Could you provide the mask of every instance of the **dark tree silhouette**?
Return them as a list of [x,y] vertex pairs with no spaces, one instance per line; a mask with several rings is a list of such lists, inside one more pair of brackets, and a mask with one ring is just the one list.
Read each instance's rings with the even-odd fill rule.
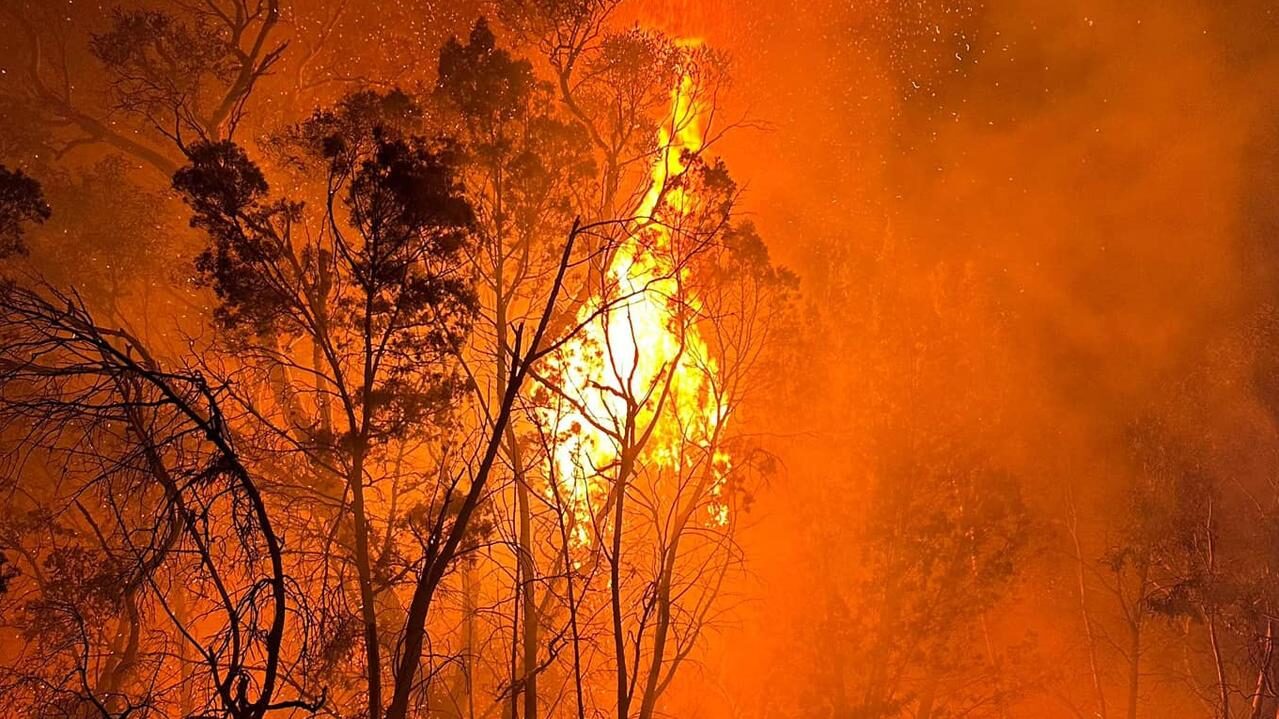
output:
[[[260,719],[273,711],[316,710],[324,701],[276,698],[302,658],[291,654],[286,637],[298,608],[284,566],[283,546],[257,481],[242,461],[220,403],[222,392],[197,373],[164,369],[139,340],[126,332],[99,326],[79,299],[47,289],[43,294],[10,285],[0,290],[0,419],[5,433],[21,433],[27,440],[7,454],[6,479],[15,486],[21,475],[40,471],[38,462],[58,462],[62,476],[41,494],[26,491],[36,517],[68,501],[77,514],[46,517],[53,527],[30,527],[46,541],[19,545],[29,564],[23,578],[31,651],[28,674],[17,682],[73,715],[158,716],[174,706],[168,693],[191,691],[190,687],[136,681],[173,650],[169,642],[193,648],[204,671],[200,684],[209,691],[200,700],[210,712],[239,719]],[[203,622],[193,623],[174,606],[174,581],[209,589]],[[158,637],[143,626],[143,615],[155,612],[172,626]]]
[[50,217],[51,211],[46,203],[39,183],[19,170],[11,170],[0,164],[0,259],[17,254],[24,254],[28,251],[24,242],[25,226],[31,223],[42,223]]

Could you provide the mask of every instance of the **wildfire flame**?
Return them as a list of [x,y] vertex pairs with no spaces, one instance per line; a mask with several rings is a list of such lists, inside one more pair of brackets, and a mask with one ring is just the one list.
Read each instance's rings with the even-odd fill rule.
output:
[[[687,472],[710,471],[708,521],[721,526],[728,522],[728,507],[721,497],[730,458],[716,446],[724,418],[716,393],[717,366],[695,320],[702,307],[684,283],[687,273],[672,251],[673,234],[683,218],[698,210],[697,196],[676,180],[688,170],[687,160],[702,149],[704,108],[692,76],[684,73],[672,91],[670,113],[658,132],[658,156],[651,169],[650,184],[638,207],[638,227],[614,254],[607,271],[610,297],[595,297],[577,313],[582,330],[553,360],[569,408],[543,415],[558,440],[550,459],[553,481],[572,518],[572,543],[579,548],[592,544],[595,515],[612,485],[606,472],[618,466],[624,447],[636,438],[623,436],[629,409],[636,435],[652,430],[639,457],[656,470],[680,476]],[[699,460],[688,457],[694,447]]]

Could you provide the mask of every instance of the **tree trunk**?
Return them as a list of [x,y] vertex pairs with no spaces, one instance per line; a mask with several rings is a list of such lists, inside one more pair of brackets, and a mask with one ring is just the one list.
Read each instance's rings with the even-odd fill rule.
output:
[[475,618],[477,607],[477,584],[475,580],[475,568],[472,562],[464,561],[461,569],[463,600],[463,654],[462,671],[463,676],[462,705],[458,715],[464,719],[474,719],[474,683],[473,679],[475,662]]
[[[519,592],[523,622],[522,626],[520,666],[513,671],[512,682],[513,690],[517,696],[522,692],[524,719],[538,719],[538,690],[537,681],[539,657],[540,615],[538,611],[535,592],[537,578],[532,546],[531,505],[525,470],[521,451],[513,422],[508,422],[505,431],[505,445],[512,468],[517,500],[518,528],[517,550],[518,574],[520,581]],[[496,292],[495,311],[495,324],[497,331],[496,362],[497,392],[499,397],[505,395],[510,381],[508,366],[509,347],[507,342],[508,306],[505,294],[504,265],[499,240],[494,275]],[[502,231],[500,224],[497,231],[500,239]]]
[[522,667],[524,708],[524,719],[538,719],[538,693],[537,682],[538,674],[540,619],[534,590],[536,585],[536,567],[532,554],[531,510],[529,492],[524,473],[518,444],[513,431],[508,428],[511,453],[515,474],[519,522],[520,575],[522,579],[523,645]]
[[1107,707],[1097,654],[1097,640],[1087,600],[1088,592],[1085,570],[1085,563],[1078,531],[1077,511],[1072,490],[1068,486],[1067,495],[1069,514],[1069,529],[1076,558],[1076,577],[1080,612],[1085,634],[1092,685],[1097,706],[1097,719],[1107,719]]
[[679,541],[683,530],[677,530],[671,541],[671,545],[663,555],[655,600],[657,604],[657,623],[654,629],[653,648],[639,719],[652,719],[655,711],[661,670],[665,660],[665,649],[671,623],[671,599],[672,578],[675,568]]
[[1229,689],[1229,685],[1226,673],[1225,662],[1221,648],[1215,612],[1210,611],[1207,615],[1206,622],[1216,674],[1219,705],[1219,716],[1223,719],[1230,719],[1231,713]]
[[1271,719],[1279,713],[1279,703],[1275,695],[1275,679],[1273,675],[1274,643],[1274,620],[1268,620],[1262,647],[1262,655],[1254,692],[1252,697],[1250,719]]
[[[407,719],[410,698],[421,662],[427,622],[434,594],[444,576],[456,557],[460,542],[479,503],[499,451],[518,391],[524,379],[527,365],[522,365],[519,373],[512,377],[495,419],[496,423],[471,485],[452,525],[446,529],[442,544],[435,544],[438,538],[433,539],[423,567],[417,581],[401,635],[402,651],[395,669],[392,700],[385,714],[386,719]],[[534,347],[539,342],[546,323],[544,319],[532,341]],[[558,287],[552,293],[552,303],[556,295]]]
[[[1139,702],[1140,674],[1140,662],[1142,647],[1142,623],[1140,615],[1136,615],[1129,623],[1129,671],[1128,676],[1127,719],[1137,719]],[[1140,607],[1135,607],[1133,612],[1141,612]]]
[[[623,619],[621,590],[620,561],[626,487],[633,466],[632,449],[628,447],[623,450],[621,461],[619,466],[613,527],[612,546],[610,557],[610,592],[615,660],[616,666],[617,719],[627,719],[629,712],[628,674],[626,660],[626,649]],[[632,423],[628,417],[628,425]]]
[[358,445],[352,453],[348,484],[351,492],[355,551],[364,635],[368,697],[367,706],[369,719],[379,719],[381,712],[381,674],[379,636],[372,578],[372,565],[369,552],[369,530],[363,490],[363,469],[365,448]]

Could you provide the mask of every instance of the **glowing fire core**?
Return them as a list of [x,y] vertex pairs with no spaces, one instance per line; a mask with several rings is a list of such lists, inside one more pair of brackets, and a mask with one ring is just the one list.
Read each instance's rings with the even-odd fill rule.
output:
[[635,472],[641,463],[658,472],[678,478],[694,472],[711,472],[707,521],[722,526],[729,521],[728,507],[722,495],[730,462],[728,455],[717,447],[724,418],[717,385],[718,367],[696,321],[702,306],[686,285],[687,272],[672,241],[683,218],[698,210],[698,198],[678,181],[688,171],[688,160],[705,146],[702,123],[705,111],[692,78],[685,74],[671,93],[671,113],[658,132],[658,157],[652,166],[650,183],[637,212],[637,228],[614,254],[607,270],[610,297],[593,297],[576,316],[583,329],[554,358],[554,370],[569,405],[542,417],[557,439],[548,468],[573,523],[571,542],[578,548],[593,543],[597,513],[623,471],[623,452],[635,452]]

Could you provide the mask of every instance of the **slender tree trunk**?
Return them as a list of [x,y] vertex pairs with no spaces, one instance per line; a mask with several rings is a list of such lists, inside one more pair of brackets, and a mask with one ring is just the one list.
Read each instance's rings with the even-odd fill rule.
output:
[[369,528],[364,497],[363,474],[365,447],[357,445],[352,454],[348,483],[351,493],[355,552],[364,635],[368,697],[367,705],[369,719],[378,719],[381,715],[381,671],[379,636],[372,576],[372,567],[369,550]]
[[[101,669],[92,690],[109,710],[118,711],[124,709],[121,692],[137,659],[140,629],[140,617],[137,604],[137,586],[128,589],[122,599],[125,611],[117,620],[115,631],[108,656]],[[86,719],[98,715],[97,707],[86,703],[84,710]]]
[[1076,560],[1076,578],[1080,612],[1085,634],[1092,685],[1097,706],[1097,716],[1101,719],[1107,719],[1107,708],[1104,688],[1101,677],[1097,651],[1097,638],[1088,605],[1088,587],[1086,578],[1084,557],[1078,530],[1077,511],[1072,489],[1067,487],[1067,496],[1069,515],[1069,529]]
[[[279,405],[284,415],[286,425],[283,429],[291,437],[299,441],[307,439],[302,431],[306,424],[306,417],[300,405],[287,367],[273,357],[270,361],[270,367],[268,371],[268,380],[274,399]],[[274,354],[281,353],[278,337],[272,335],[262,339],[263,344]]]
[[331,434],[333,427],[331,398],[323,373],[319,371],[326,363],[323,340],[330,335],[328,299],[332,284],[331,251],[321,250],[317,257],[317,280],[313,298],[311,303],[317,329],[311,335],[312,355],[312,365],[316,370],[313,383],[321,430],[326,434]]
[[[178,634],[176,638],[181,688],[179,694],[179,707],[181,716],[186,717],[191,715],[194,710],[194,693],[191,649],[188,642]],[[175,582],[171,590],[173,595],[174,615],[181,626],[190,626],[190,622],[187,591],[185,586],[180,583]]]
[[415,677],[421,663],[427,623],[434,594],[444,576],[456,558],[460,543],[480,502],[500,449],[518,395],[542,342],[560,293],[580,224],[575,220],[562,254],[558,271],[536,329],[530,337],[526,348],[521,346],[521,332],[516,331],[509,378],[502,400],[493,418],[494,426],[456,517],[450,526],[440,528],[441,534],[432,537],[418,577],[401,634],[401,651],[395,667],[392,699],[385,714],[386,719],[406,719]]
[[[619,468],[612,534],[610,561],[610,596],[616,669],[617,719],[627,719],[629,714],[630,696],[628,690],[628,673],[626,659],[626,647],[623,620],[620,565],[621,561],[622,536],[626,488],[633,466],[632,449],[628,447],[623,450]],[[628,426],[632,423],[628,420]]]
[[1272,673],[1275,646],[1274,639],[1274,620],[1267,620],[1267,626],[1262,648],[1262,655],[1251,705],[1250,719],[1272,719],[1279,711],[1279,702],[1276,702],[1274,680]]
[[1143,613],[1142,600],[1146,596],[1149,567],[1143,561],[1139,570],[1137,595],[1128,611],[1129,635],[1129,662],[1127,712],[1127,719],[1137,719],[1139,706],[1140,674],[1143,633]]
[[1215,612],[1211,611],[1207,613],[1206,621],[1215,668],[1219,703],[1219,716],[1223,719],[1230,719],[1231,714],[1229,686],[1226,674],[1225,662],[1220,642],[1216,616]]
[[578,719],[585,719],[585,711],[581,649],[581,638],[578,620],[578,605],[573,582],[575,569],[570,556],[570,534],[566,531],[562,531],[561,536],[565,561],[566,589],[569,608],[569,618],[573,657],[573,675],[577,715]]
[[521,700],[522,677],[520,667],[520,660],[522,643],[520,637],[521,624],[520,619],[523,609],[523,563],[517,556],[517,565],[514,586],[513,606],[511,620],[511,639],[508,668],[511,686],[509,701],[509,719],[519,719]]
[[996,693],[995,698],[999,719],[1009,719],[1008,709],[1004,686],[1004,675],[994,648],[994,642],[992,638],[989,623],[988,613],[983,611],[980,616],[980,622],[987,658],[987,662],[994,674],[992,681]]
[[522,585],[523,630],[522,639],[523,649],[522,664],[524,707],[524,719],[538,719],[538,676],[540,620],[535,594],[536,580],[536,566],[532,556],[531,503],[518,442],[508,425],[509,440],[514,468],[519,518],[519,547]]
[[574,580],[578,566],[572,555],[572,529],[568,523],[576,520],[571,511],[566,508],[559,484],[559,479],[552,473],[547,484],[555,502],[555,519],[560,541],[560,559],[562,563],[565,581],[569,628],[572,656],[572,670],[577,719],[585,719],[584,691],[583,687],[581,645],[578,600]]
[[[1226,672],[1225,662],[1221,646],[1217,622],[1217,615],[1215,607],[1209,605],[1204,613],[1215,668],[1219,703],[1219,716],[1223,719],[1230,719],[1231,712],[1229,688]],[[1212,516],[1213,508],[1210,502],[1209,509],[1207,532],[1208,570],[1209,576],[1215,576],[1216,567],[1215,538],[1215,529]]]
[[[409,701],[421,661],[426,631],[426,625],[435,591],[457,554],[459,544],[479,503],[499,450],[518,390],[525,376],[525,366],[521,365],[519,374],[512,377],[495,419],[496,425],[478,467],[472,484],[452,525],[444,530],[445,534],[440,544],[435,544],[438,539],[433,539],[417,581],[402,632],[402,650],[396,667],[392,700],[385,715],[387,719],[407,719]],[[535,347],[540,340],[546,324],[545,317],[531,343]],[[551,304],[557,295],[559,279],[552,295]],[[566,255],[572,246],[570,241]]]
[[1130,657],[1129,665],[1127,719],[1137,719],[1138,713],[1139,682],[1140,676],[1141,632],[1140,622],[1130,625],[1129,647]]
[[464,654],[462,667],[463,685],[462,709],[458,714],[465,719],[474,719],[474,684],[473,679],[475,660],[475,618],[477,607],[477,589],[474,563],[463,560],[461,569],[463,598],[463,636]]
[[[540,617],[537,607],[535,588],[537,581],[532,542],[531,505],[523,458],[513,422],[508,422],[505,432],[506,451],[512,467],[517,503],[518,525],[517,556],[522,621],[522,632],[518,638],[522,650],[519,665],[513,673],[512,680],[516,699],[522,692],[524,719],[538,719],[538,681]],[[501,228],[499,224],[494,277],[496,295],[495,308],[495,323],[497,331],[496,367],[498,396],[504,396],[510,379],[508,370],[509,348],[507,343],[508,307],[505,284],[504,263],[502,259]],[[512,707],[513,719],[517,719],[516,707]],[[501,206],[499,185],[499,212]]]
[[[666,648],[672,626],[672,588],[681,540],[706,489],[714,479],[713,470],[708,468],[696,484],[684,507],[680,509],[673,527],[669,546],[663,551],[656,597],[658,604],[657,622],[654,628],[652,656],[641,706],[640,719],[652,719],[663,684],[661,680],[662,669],[665,664]],[[713,441],[712,446],[718,445]]]
[[651,659],[638,719],[652,719],[659,693],[658,688],[665,657],[666,642],[669,635],[671,623],[671,595],[672,581],[682,529],[677,529],[671,541],[671,546],[664,552],[655,600],[657,604],[657,622],[654,628],[653,646]]

